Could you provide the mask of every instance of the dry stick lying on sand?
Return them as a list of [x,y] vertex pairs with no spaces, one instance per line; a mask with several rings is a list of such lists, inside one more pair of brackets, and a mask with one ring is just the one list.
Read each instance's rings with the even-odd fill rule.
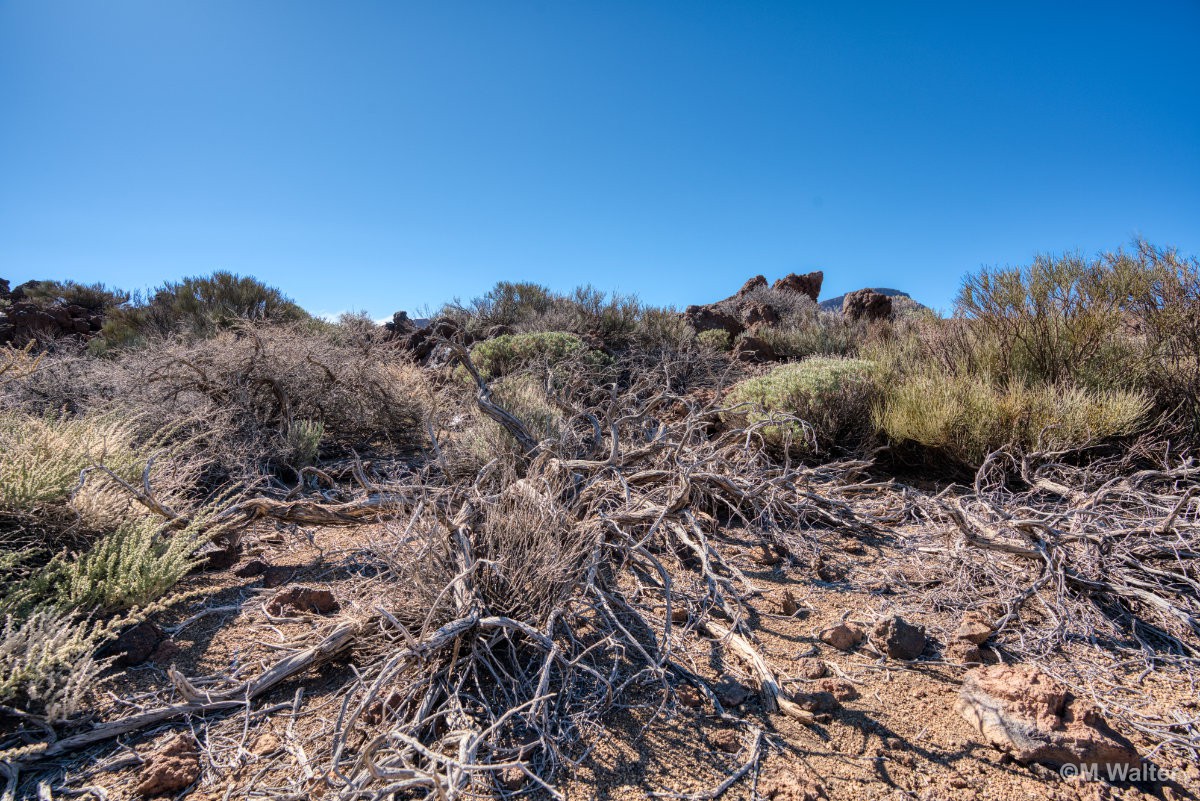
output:
[[91,729],[46,745],[11,750],[4,755],[3,762],[10,766],[19,768],[47,758],[63,755],[109,739],[191,715],[247,706],[250,700],[266,692],[282,682],[309,669],[325,663],[351,647],[357,635],[357,627],[347,622],[339,625],[317,644],[290,654],[255,679],[247,681],[236,687],[217,693],[198,695],[205,696],[184,703],[169,705],[98,725]]

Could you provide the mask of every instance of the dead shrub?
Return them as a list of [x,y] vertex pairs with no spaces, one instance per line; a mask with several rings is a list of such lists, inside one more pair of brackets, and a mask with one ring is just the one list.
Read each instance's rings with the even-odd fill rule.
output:
[[157,408],[170,419],[186,421],[200,434],[215,423],[215,432],[205,443],[230,467],[255,470],[261,464],[301,467],[313,461],[320,449],[342,450],[382,445],[393,448],[412,447],[423,441],[426,384],[422,372],[393,348],[381,342],[343,342],[306,326],[244,325],[235,330],[195,342],[174,341],[124,358],[139,360],[131,400],[140,405]]

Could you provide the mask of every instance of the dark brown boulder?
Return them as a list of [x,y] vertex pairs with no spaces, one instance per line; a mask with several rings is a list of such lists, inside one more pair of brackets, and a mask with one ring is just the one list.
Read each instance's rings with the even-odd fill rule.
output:
[[732,336],[738,336],[745,328],[741,321],[733,314],[718,308],[719,303],[705,306],[692,305],[687,307],[684,313],[684,320],[698,333],[710,330],[725,330]]
[[751,694],[750,690],[739,682],[729,677],[725,677],[714,688],[716,695],[723,705],[730,707],[736,707],[744,703]]
[[733,355],[737,360],[753,363],[777,361],[778,356],[771,345],[757,336],[750,335],[738,340],[733,349]]
[[844,315],[853,319],[877,320],[886,319],[892,315],[892,299],[887,296],[868,288],[864,288],[847,294],[843,299],[842,310]]
[[517,330],[512,326],[504,324],[489,327],[484,334],[483,339],[491,339],[503,336],[516,334]]
[[438,350],[442,339],[448,340],[465,345],[471,345],[476,339],[452,319],[443,317],[433,320],[429,325],[398,336],[400,346],[411,353],[413,359],[427,364]]
[[229,569],[236,564],[241,554],[239,546],[212,549],[200,554],[202,560],[198,568],[203,571],[217,571]]
[[992,635],[995,631],[994,627],[984,615],[977,611],[967,611],[963,616],[961,623],[954,633],[956,639],[968,642],[974,645],[983,645]]
[[384,326],[390,333],[394,337],[400,337],[409,335],[418,330],[417,325],[409,318],[407,313],[403,311],[397,311],[393,315],[392,321],[384,324]]
[[263,586],[267,588],[272,588],[279,587],[287,583],[291,579],[295,572],[295,567],[283,565],[272,565],[268,564],[261,573],[263,580]]
[[266,610],[270,615],[281,616],[298,612],[305,613],[326,614],[337,610],[339,605],[332,592],[326,589],[320,589],[301,586],[293,586],[279,590],[266,605]]
[[152,797],[178,793],[186,789],[199,779],[201,772],[200,753],[196,742],[191,734],[180,734],[175,736],[145,762],[141,769],[138,783],[134,789],[135,794],[144,797]]
[[892,659],[911,660],[918,658],[925,648],[927,640],[924,630],[920,627],[912,625],[899,616],[893,616],[881,620],[875,627],[872,633],[872,642]]
[[822,632],[819,636],[823,642],[841,651],[849,651],[856,647],[865,637],[865,632],[859,627],[853,624],[843,623]]
[[19,347],[35,340],[44,344],[68,337],[82,341],[94,336],[100,329],[103,323],[103,317],[81,306],[60,304],[44,305],[26,300],[24,292],[19,287],[7,293],[4,299],[10,301],[8,307],[0,311],[0,343],[11,342]]
[[270,567],[269,563],[259,558],[255,558],[238,565],[233,571],[234,575],[241,578],[253,578],[264,574]]
[[746,281],[733,298],[741,298],[759,289],[768,287],[768,283],[765,277],[760,274]]
[[742,307],[741,312],[742,318],[748,328],[760,324],[770,326],[778,325],[780,318],[775,309],[765,303],[751,302]]
[[821,679],[828,675],[829,670],[827,664],[822,659],[811,657],[808,657],[798,660],[796,674],[803,678],[811,680]]
[[827,714],[841,710],[841,704],[832,693],[824,690],[817,690],[810,692],[798,692],[793,694],[791,700],[803,710],[817,714]]
[[786,290],[807,295],[816,303],[823,283],[823,271],[815,271],[801,275],[793,273],[777,280],[772,287],[777,290]]
[[108,656],[115,655],[114,666],[123,668],[143,663],[150,658],[167,638],[166,634],[156,623],[145,621],[122,631],[120,635],[101,650],[101,655]]

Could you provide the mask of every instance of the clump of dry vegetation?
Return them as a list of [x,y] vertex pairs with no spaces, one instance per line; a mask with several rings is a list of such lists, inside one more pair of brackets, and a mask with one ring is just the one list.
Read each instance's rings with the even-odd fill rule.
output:
[[[252,723],[288,709],[290,775],[273,777],[282,794],[301,795],[318,786],[345,799],[455,798],[535,792],[557,798],[613,716],[639,709],[643,727],[700,703],[744,739],[736,767],[696,798],[716,798],[757,771],[779,739],[771,715],[810,728],[825,723],[760,631],[763,579],[745,564],[802,568],[824,589],[851,583],[830,551],[881,553],[872,564],[898,604],[935,611],[992,610],[994,654],[1048,666],[1076,692],[1102,696],[1144,669],[1179,687],[1196,681],[1200,655],[1200,502],[1194,421],[1200,334],[1196,261],[1140,243],[1129,253],[1039,260],[1027,268],[983,271],[966,279],[953,319],[918,312],[866,324],[819,310],[808,297],[762,287],[753,301],[772,310],[779,324],[753,329],[784,363],[761,365],[735,358],[733,337],[691,330],[676,313],[586,289],[564,296],[532,284],[500,284],[484,298],[443,308],[434,349],[421,361],[383,331],[353,317],[333,324],[303,318],[279,292],[230,276],[166,286],[149,301],[125,297],[97,345],[4,351],[0,364],[0,572],[6,583],[0,650],[0,755],[12,794],[92,777],[72,759],[111,740],[206,714],[214,732],[238,715],[239,761]],[[86,722],[87,700],[113,673],[101,650],[130,623],[163,615],[190,573],[241,547],[265,526],[371,527],[328,621],[293,635],[271,659],[192,679],[172,667],[155,689]],[[1103,709],[1162,754],[1194,758],[1200,723],[1109,693]],[[280,687],[335,661],[304,743],[292,730],[304,693],[280,700]],[[712,665],[739,665],[763,714],[750,715],[720,692]],[[317,613],[256,600],[252,608],[274,627]],[[203,744],[206,784],[224,782],[216,734]],[[913,465],[939,464],[936,481],[907,481]],[[210,605],[175,626],[222,610]]]

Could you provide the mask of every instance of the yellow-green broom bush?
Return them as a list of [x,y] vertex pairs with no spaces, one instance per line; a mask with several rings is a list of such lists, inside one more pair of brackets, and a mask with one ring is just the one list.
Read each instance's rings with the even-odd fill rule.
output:
[[1139,348],[1129,324],[1133,315],[1129,314],[1130,299],[1143,293],[1148,273],[1132,260],[1089,259],[1069,253],[1060,257],[1039,256],[1030,266],[1017,268],[985,268],[965,278],[956,302],[956,314],[971,321],[973,327],[998,345],[999,375],[1012,380],[1052,384],[1067,380],[1104,389],[1127,386],[1131,367],[1136,363]]
[[798,451],[818,451],[834,445],[851,446],[859,444],[871,435],[870,410],[878,392],[877,367],[867,360],[830,357],[812,357],[801,361],[782,365],[761,376],[748,379],[735,385],[726,396],[724,419],[728,424],[742,426],[758,424],[776,415],[791,415],[807,423],[811,430],[796,422],[773,423],[762,428],[762,433],[767,442],[776,446],[788,446]]
[[914,442],[943,453],[968,466],[978,466],[989,452],[1007,446],[1027,450],[1039,449],[1058,450],[1079,448],[1105,439],[1136,432],[1150,409],[1149,399],[1141,393],[1123,390],[1093,390],[1065,384],[1045,385],[1012,384],[1005,387],[994,385],[987,377],[930,371],[908,376],[890,385],[873,415],[876,426],[894,442]]
[[697,334],[695,339],[703,345],[711,349],[724,352],[732,351],[733,343],[733,338],[728,331],[721,329],[710,329]]
[[117,611],[148,604],[164,596],[177,581],[197,564],[193,554],[204,541],[199,532],[205,515],[186,496],[204,462],[200,456],[188,455],[186,444],[162,451],[149,476],[157,501],[195,521],[183,530],[161,531],[166,521],[139,503],[130,488],[142,491],[142,476],[153,454],[154,443],[139,441],[135,423],[111,416],[45,417],[10,411],[0,413],[0,547],[6,586],[0,611],[27,615],[40,608]]
[[869,327],[868,323],[852,320],[839,313],[813,310],[810,314],[794,318],[779,325],[755,328],[752,334],[769,345],[781,359],[801,359],[811,356],[853,356],[866,338]]

